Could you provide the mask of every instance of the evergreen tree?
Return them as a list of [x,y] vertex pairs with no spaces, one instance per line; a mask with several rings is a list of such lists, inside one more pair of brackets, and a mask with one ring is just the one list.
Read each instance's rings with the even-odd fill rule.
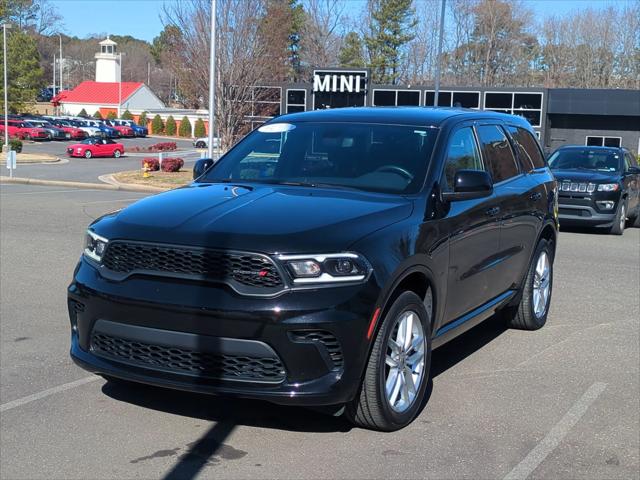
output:
[[194,136],[197,138],[205,137],[207,135],[205,125],[203,120],[202,119],[198,119],[195,124],[194,131]]
[[185,115],[180,122],[179,131],[179,136],[188,138],[191,137],[192,131],[191,124],[189,120]]
[[116,112],[112,110],[113,111],[109,111],[106,118],[110,120],[116,119],[117,118],[117,114]]
[[[40,64],[40,57],[35,39],[18,28],[12,28],[7,31],[7,60],[8,70],[7,74],[8,92],[7,91],[9,113],[18,113],[24,111],[27,104],[35,102],[38,91],[43,85],[43,70]],[[4,85],[0,81],[0,111],[4,111]],[[0,47],[0,65],[4,63],[3,50]]]
[[176,123],[173,117],[173,116],[170,115],[167,119],[165,126],[165,129],[166,135],[170,136],[174,136],[176,133]]
[[152,121],[152,133],[155,134],[162,134],[164,131],[164,124],[159,114],[156,114]]
[[84,118],[88,117],[88,115],[85,109],[83,107],[80,112],[78,114],[79,117],[83,117]]
[[358,33],[352,31],[347,34],[344,39],[344,43],[339,53],[338,57],[341,67],[364,67],[365,63],[361,39]]
[[139,126],[147,127],[148,120],[146,111],[143,111],[140,115],[137,122]]
[[414,38],[414,29],[417,23],[412,5],[412,0],[369,0],[369,9],[371,18],[369,28],[369,35],[365,36],[365,43],[367,47],[372,71],[372,79],[373,83],[396,84],[399,77],[399,69],[402,59],[403,47]]
[[102,119],[102,115],[100,111],[101,110],[96,110],[96,111],[93,115],[94,118],[97,119]]
[[133,116],[129,110],[128,109],[122,114],[121,118],[127,120],[132,120],[133,118]]

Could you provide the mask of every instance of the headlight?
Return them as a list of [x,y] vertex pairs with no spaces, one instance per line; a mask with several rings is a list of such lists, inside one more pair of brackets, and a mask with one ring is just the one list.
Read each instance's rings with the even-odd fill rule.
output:
[[97,262],[101,262],[102,257],[106,249],[109,240],[105,238],[98,235],[91,230],[87,230],[85,242],[84,254],[91,259]]
[[78,147],[77,150],[78,153],[81,153],[82,149],[81,147]]
[[607,192],[617,191],[620,188],[618,183],[612,183],[610,184],[599,184],[598,187],[598,191],[602,191]]
[[293,279],[294,284],[323,284],[339,282],[360,282],[366,280],[371,270],[370,265],[366,259],[358,254],[347,252],[348,253],[328,254],[296,255],[281,255],[277,258],[282,262]]

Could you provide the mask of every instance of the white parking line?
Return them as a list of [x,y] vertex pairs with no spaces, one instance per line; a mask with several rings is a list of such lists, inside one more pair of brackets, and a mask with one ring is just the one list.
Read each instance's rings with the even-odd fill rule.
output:
[[509,480],[526,479],[546,458],[561,442],[587,411],[590,406],[606,388],[606,383],[597,382],[592,385],[561,419],[526,457],[504,477],[504,480]]
[[4,412],[47,397],[51,395],[87,384],[103,378],[92,374],[91,376],[87,377],[51,388],[42,391],[37,393],[14,400],[0,405],[0,412]]

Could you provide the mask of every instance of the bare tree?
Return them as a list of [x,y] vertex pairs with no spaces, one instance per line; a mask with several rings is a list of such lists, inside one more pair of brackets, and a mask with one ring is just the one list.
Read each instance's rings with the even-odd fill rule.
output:
[[338,65],[338,54],[342,45],[342,35],[345,22],[345,11],[346,5],[343,0],[304,0],[303,4],[305,16],[301,38],[302,63],[310,67],[321,67]]
[[425,83],[432,81],[434,74],[437,57],[438,30],[439,26],[438,22],[440,1],[436,0],[414,0],[414,7],[416,16],[419,20],[416,27],[415,38],[408,44],[407,49],[406,60],[401,75],[402,82],[413,84],[420,82]]

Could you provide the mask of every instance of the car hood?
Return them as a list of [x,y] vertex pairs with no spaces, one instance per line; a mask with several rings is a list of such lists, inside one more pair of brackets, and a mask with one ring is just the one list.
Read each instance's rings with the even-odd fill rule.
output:
[[613,182],[617,180],[619,176],[619,172],[611,172],[591,170],[565,170],[560,169],[556,170],[551,170],[558,182],[566,181],[581,182],[592,182],[594,183]]
[[104,217],[91,227],[99,234],[111,240],[123,239],[269,253],[322,253],[345,250],[356,241],[379,229],[408,217],[413,209],[413,202],[404,197],[342,190],[276,186],[236,186],[229,184],[194,184],[143,199],[113,215]]

